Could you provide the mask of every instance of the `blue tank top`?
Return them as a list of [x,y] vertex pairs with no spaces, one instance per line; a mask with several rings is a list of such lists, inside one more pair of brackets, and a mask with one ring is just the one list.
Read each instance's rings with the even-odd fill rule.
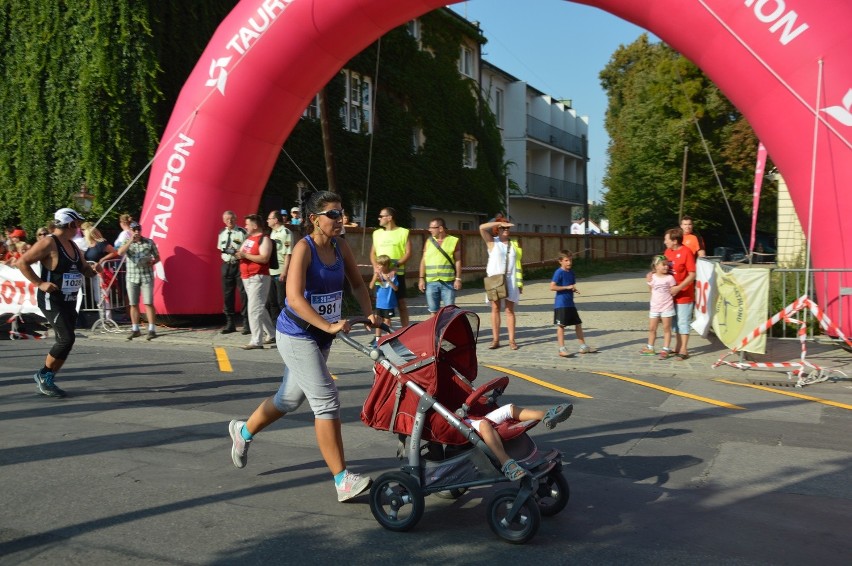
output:
[[[331,242],[335,253],[335,263],[331,265],[324,264],[319,257],[314,243],[310,235],[304,238],[310,248],[311,252],[311,261],[306,272],[304,297],[315,311],[329,322],[338,322],[341,318],[341,314],[343,290],[343,283],[345,275],[343,259],[337,246],[337,242],[334,237]],[[313,334],[297,325],[285,311],[289,311],[293,315],[298,317],[289,305],[289,299],[285,299],[285,305],[276,322],[276,328],[279,332],[291,336],[311,339],[316,341],[320,347],[326,347],[333,339],[333,335],[328,335],[319,341]]]

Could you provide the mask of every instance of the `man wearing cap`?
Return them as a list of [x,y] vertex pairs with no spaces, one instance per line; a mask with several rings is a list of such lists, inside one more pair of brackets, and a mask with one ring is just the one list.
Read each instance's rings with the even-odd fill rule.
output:
[[242,334],[246,335],[250,334],[247,312],[248,301],[242,282],[239,266],[239,262],[235,255],[236,251],[241,247],[246,238],[246,233],[244,229],[236,225],[236,215],[233,211],[229,210],[223,213],[222,218],[225,228],[219,232],[217,248],[221,254],[222,263],[221,270],[221,277],[224,302],[223,312],[226,318],[226,323],[221,334],[228,334],[236,331],[235,310],[236,292],[239,291],[241,304],[241,314],[243,321],[243,329]]
[[289,223],[292,225],[297,226],[302,224],[301,212],[299,206],[293,206],[290,211],[290,215],[291,217]]
[[158,250],[153,240],[141,236],[141,226],[136,222],[132,222],[129,227],[133,235],[118,250],[118,254],[126,257],[126,283],[132,328],[128,340],[142,336],[139,324],[139,309],[138,304],[141,290],[143,303],[145,307],[148,324],[147,340],[151,340],[157,337],[155,327],[155,313],[153,305],[153,265],[160,261]]
[[[55,212],[52,234],[37,241],[17,262],[17,266],[24,277],[37,287],[38,306],[51,325],[54,332],[55,342],[46,357],[44,365],[34,376],[38,391],[45,396],[59,398],[67,394],[54,383],[55,376],[63,366],[74,344],[77,315],[77,296],[83,284],[84,277],[93,277],[102,271],[102,266],[96,264],[94,268],[85,261],[82,254],[72,240],[84,218],[71,208],[62,208]],[[40,262],[40,275],[36,274],[31,265]]]

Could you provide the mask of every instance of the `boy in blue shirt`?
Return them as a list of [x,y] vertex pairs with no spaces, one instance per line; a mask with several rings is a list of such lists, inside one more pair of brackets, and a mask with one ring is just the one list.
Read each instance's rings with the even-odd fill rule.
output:
[[557,337],[560,357],[571,357],[572,355],[564,345],[564,333],[565,326],[575,326],[575,330],[580,346],[579,353],[584,354],[596,351],[585,343],[582,327],[582,322],[574,303],[574,294],[579,293],[575,283],[575,276],[572,270],[572,253],[562,249],[558,258],[560,266],[554,273],[550,285],[550,289],[555,292],[554,315],[554,323],[557,327]]
[[[376,286],[376,295],[375,314],[381,321],[389,327],[391,327],[391,321],[395,314],[395,310],[398,305],[396,292],[398,289],[399,281],[395,270],[391,269],[391,258],[386,255],[378,255],[376,260],[379,267],[375,271],[369,287]],[[375,347],[378,339],[381,335],[381,329],[376,325],[375,332],[375,339],[370,343],[371,347]]]

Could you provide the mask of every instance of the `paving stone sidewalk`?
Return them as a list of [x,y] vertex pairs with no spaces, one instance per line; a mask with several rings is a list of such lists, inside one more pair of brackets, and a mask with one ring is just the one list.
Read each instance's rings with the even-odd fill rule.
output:
[[[566,358],[559,357],[553,320],[553,294],[546,279],[527,282],[516,310],[518,351],[509,349],[504,317],[500,349],[486,349],[491,340],[490,311],[482,290],[462,290],[457,297],[457,305],[474,312],[480,317],[479,362],[521,371],[525,368],[542,367],[646,376],[651,375],[714,379],[724,378],[742,381],[760,379],[774,381],[787,380],[787,374],[781,371],[755,370],[744,371],[726,366],[711,367],[728,350],[711,333],[705,339],[692,332],[689,341],[690,359],[680,361],[660,360],[655,356],[641,356],[640,352],[647,339],[649,294],[641,272],[597,276],[578,280],[579,294],[574,298],[582,320],[586,341],[598,352]],[[279,356],[274,348],[244,352],[239,348],[248,338],[237,333],[222,336],[217,328],[161,328],[156,344],[208,344],[212,347],[225,347],[231,356]],[[807,359],[813,363],[852,375],[852,355],[831,344],[808,342]],[[769,339],[765,355],[749,354],[751,361],[797,361],[801,354],[801,344],[795,340]],[[412,323],[422,321],[428,317],[424,296],[408,299]],[[336,340],[333,347],[330,362],[339,364],[353,355],[352,349]],[[124,340],[127,333],[107,334],[83,332],[93,339]],[[566,330],[566,346],[572,351],[578,350],[573,328]],[[663,340],[660,335],[655,345],[660,348]],[[728,360],[737,361],[736,355]]]

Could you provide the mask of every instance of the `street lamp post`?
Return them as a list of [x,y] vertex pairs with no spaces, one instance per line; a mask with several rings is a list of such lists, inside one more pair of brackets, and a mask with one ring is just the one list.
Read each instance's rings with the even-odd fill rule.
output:
[[88,192],[86,184],[83,184],[79,192],[72,195],[76,208],[82,212],[87,213],[91,211],[95,199],[95,195]]

